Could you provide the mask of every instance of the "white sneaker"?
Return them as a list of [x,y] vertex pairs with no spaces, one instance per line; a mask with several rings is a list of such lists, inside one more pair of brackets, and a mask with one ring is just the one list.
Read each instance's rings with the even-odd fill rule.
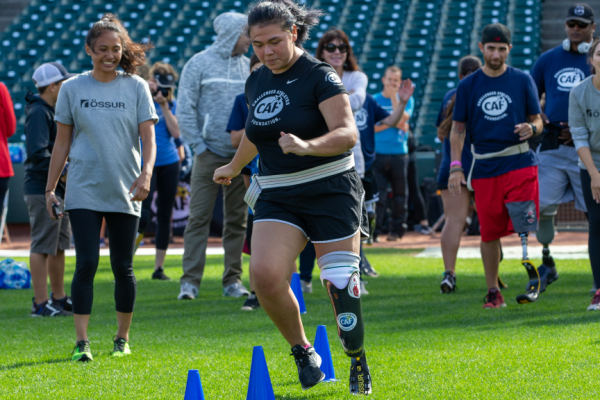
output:
[[195,286],[190,283],[186,282],[185,282],[181,284],[180,289],[180,293],[177,298],[179,300],[189,300],[194,299],[198,295],[199,289]]
[[228,286],[223,289],[223,296],[228,297],[235,297],[237,298],[250,295],[250,292],[240,283],[237,282]]
[[302,293],[313,293],[313,291],[312,282],[307,282],[303,280],[300,280]]
[[369,293],[366,289],[365,283],[364,281],[360,281],[360,289],[361,295],[368,295]]

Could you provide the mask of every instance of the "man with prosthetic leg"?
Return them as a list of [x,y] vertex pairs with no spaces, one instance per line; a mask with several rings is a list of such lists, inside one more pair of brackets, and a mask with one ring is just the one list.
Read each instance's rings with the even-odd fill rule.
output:
[[544,292],[547,286],[558,279],[559,275],[549,249],[555,235],[554,221],[559,204],[575,200],[575,208],[583,212],[587,212],[580,177],[580,169],[577,162],[579,158],[571,136],[570,123],[568,119],[569,95],[572,89],[591,74],[586,55],[592,42],[595,29],[593,9],[586,4],[574,4],[569,8],[565,22],[566,39],[558,46],[543,53],[532,68],[531,75],[537,86],[539,95],[545,94],[544,119],[544,128],[541,143],[537,150],[539,166],[540,208],[540,227],[536,234],[537,241],[543,246],[542,255],[542,264],[538,269],[540,276],[540,293]]
[[[501,24],[491,24],[484,28],[479,46],[484,58],[484,67],[460,81],[457,91],[450,139],[452,160],[448,185],[450,194],[459,195],[464,184],[474,191],[481,227],[481,250],[488,290],[483,308],[498,308],[506,306],[498,285],[498,272],[501,253],[500,238],[516,232],[520,235],[524,251],[522,264],[526,269],[529,279],[525,293],[516,297],[520,304],[536,301],[540,287],[539,274],[527,257],[528,232],[538,230],[539,192],[535,154],[529,148],[527,140],[542,130],[541,111],[536,87],[530,76],[505,64],[511,48],[509,28]],[[470,136],[474,162],[467,174],[463,169],[460,160],[467,131]]]

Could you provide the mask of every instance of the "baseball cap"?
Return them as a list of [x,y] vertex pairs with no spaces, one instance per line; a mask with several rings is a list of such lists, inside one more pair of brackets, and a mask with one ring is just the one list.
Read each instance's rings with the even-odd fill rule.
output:
[[492,42],[497,43],[504,43],[510,45],[511,43],[511,33],[509,29],[505,25],[498,23],[490,24],[483,28],[481,43],[484,44]]
[[594,16],[593,9],[587,4],[581,3],[577,3],[570,7],[568,11],[568,15],[567,16],[566,21],[575,20],[590,24],[594,22]]
[[63,65],[59,63],[55,62],[51,62],[40,65],[34,72],[32,78],[34,81],[37,88],[44,87],[56,82],[67,79],[76,75],[74,74],[69,74]]
[[154,73],[154,78],[157,84],[157,86],[165,88],[172,88],[176,87],[175,82],[174,76],[171,74],[164,74],[156,73],[155,75]]

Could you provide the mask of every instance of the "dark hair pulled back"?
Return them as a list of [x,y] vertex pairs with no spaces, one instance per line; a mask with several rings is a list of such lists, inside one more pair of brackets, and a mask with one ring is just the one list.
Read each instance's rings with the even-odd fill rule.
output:
[[90,50],[95,53],[94,46],[98,38],[106,31],[116,32],[122,43],[122,55],[119,66],[128,74],[134,74],[137,67],[145,64],[146,60],[146,52],[154,47],[151,43],[145,44],[134,42],[130,37],[127,31],[120,20],[114,14],[105,13],[102,18],[93,25],[88,32],[85,39],[85,44],[89,46]]
[[481,60],[475,56],[467,55],[459,60],[458,67],[458,71],[461,76],[465,77],[481,68],[482,66]]
[[261,27],[276,23],[280,24],[282,30],[291,32],[293,25],[297,25],[297,40],[294,45],[302,49],[302,45],[309,37],[309,33],[312,27],[318,24],[320,18],[323,14],[320,10],[300,5],[292,0],[264,0],[254,5],[248,15],[248,22],[245,34],[249,35],[251,28],[255,26]]

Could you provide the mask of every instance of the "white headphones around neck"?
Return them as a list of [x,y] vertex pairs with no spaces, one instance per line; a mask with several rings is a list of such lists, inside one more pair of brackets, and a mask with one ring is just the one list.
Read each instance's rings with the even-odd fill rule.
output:
[[[593,40],[588,43],[584,42],[579,44],[577,47],[577,51],[582,54],[586,54],[590,48],[591,45],[593,41]],[[571,44],[569,39],[568,38],[563,41],[562,46],[563,50],[566,51],[570,51],[571,47]]]

